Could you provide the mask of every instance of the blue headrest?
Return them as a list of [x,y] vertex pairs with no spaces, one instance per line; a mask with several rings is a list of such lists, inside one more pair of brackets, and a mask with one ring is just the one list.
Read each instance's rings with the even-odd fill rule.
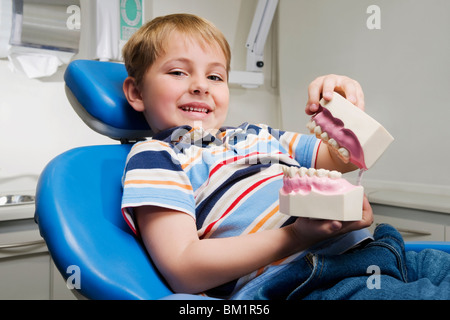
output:
[[106,62],[90,60],[74,60],[68,66],[65,73],[64,78],[66,85],[66,93],[69,100],[74,109],[81,118],[90,128],[99,133],[118,140],[138,140],[153,134],[148,125],[143,114],[134,110],[128,103],[123,93],[123,82],[127,76],[127,72],[124,65],[120,63]]

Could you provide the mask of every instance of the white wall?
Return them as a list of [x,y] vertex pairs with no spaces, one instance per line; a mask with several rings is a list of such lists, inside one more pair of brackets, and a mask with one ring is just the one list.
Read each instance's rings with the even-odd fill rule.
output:
[[[117,143],[94,132],[82,122],[72,109],[65,96],[63,78],[64,66],[52,77],[40,80],[31,80],[20,74],[12,73],[8,67],[8,59],[0,59],[0,193],[28,190],[34,190],[38,176],[47,163],[55,156],[71,148],[84,145]],[[244,70],[246,53],[245,44],[250,27],[257,0],[154,0],[144,0],[146,18],[150,20],[151,16],[175,12],[189,12],[202,15],[217,25],[229,39],[233,53],[232,67],[236,70]],[[266,57],[266,84],[259,89],[245,89],[232,86],[231,93],[230,114],[226,125],[238,125],[245,121],[262,122],[275,126],[279,125],[278,94],[274,69],[277,64],[272,62],[272,49],[269,44]],[[270,35],[267,43],[272,43],[273,39]]]
[[[449,193],[450,177],[449,121],[450,117],[449,99],[450,87],[450,18],[450,0],[314,0],[281,0],[279,8],[280,76],[280,86],[282,109],[282,122],[285,129],[306,131],[304,125],[308,119],[304,112],[307,96],[307,85],[317,76],[330,73],[345,74],[359,81],[365,91],[366,111],[385,126],[396,139],[376,165],[364,175],[364,181],[383,181],[394,186],[404,187],[414,185],[419,189],[440,190]],[[368,30],[366,23],[370,15],[366,13],[368,6],[375,4],[381,8],[381,30]]]
[[0,59],[0,193],[34,190],[38,175],[49,161],[58,154],[77,146],[91,144],[102,144],[114,142],[112,140],[95,133],[84,124],[72,109],[65,96],[61,71],[50,79],[45,81],[28,79],[24,75],[10,72],[7,59]]

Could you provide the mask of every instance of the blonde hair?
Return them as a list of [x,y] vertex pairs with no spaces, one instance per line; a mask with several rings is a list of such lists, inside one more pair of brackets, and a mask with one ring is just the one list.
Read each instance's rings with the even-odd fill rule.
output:
[[122,54],[128,74],[135,79],[137,86],[141,83],[146,72],[151,66],[157,58],[164,54],[165,42],[173,31],[177,31],[187,36],[197,37],[209,45],[218,45],[223,52],[227,62],[226,68],[228,73],[230,69],[231,53],[229,45],[225,37],[219,29],[210,22],[200,17],[190,14],[173,14],[159,17],[148,22],[132,35],[123,48]]

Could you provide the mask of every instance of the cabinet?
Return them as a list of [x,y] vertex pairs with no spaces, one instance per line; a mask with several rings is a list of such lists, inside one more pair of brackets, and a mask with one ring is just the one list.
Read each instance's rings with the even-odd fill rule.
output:
[[378,224],[385,223],[392,225],[401,233],[405,241],[450,241],[450,215],[443,213],[438,213],[429,211],[398,207],[388,205],[372,204],[374,215],[374,224],[369,228],[373,231]]
[[413,185],[402,184],[392,185],[380,183],[364,188],[372,207],[374,214],[374,223],[371,228],[373,231],[377,224],[384,223],[390,224],[399,230],[405,241],[450,241],[450,193],[440,189],[424,188],[419,188]]
[[56,269],[51,259],[44,241],[40,236],[37,224],[32,220],[33,204],[28,208],[22,207],[21,210],[31,209],[31,216],[21,215],[16,215],[22,219],[12,219],[9,215],[7,220],[4,215],[1,215],[5,208],[0,209],[0,300],[15,299],[25,300],[34,299],[39,299],[43,300],[54,299],[76,299],[75,295],[65,286],[65,282],[63,278]]

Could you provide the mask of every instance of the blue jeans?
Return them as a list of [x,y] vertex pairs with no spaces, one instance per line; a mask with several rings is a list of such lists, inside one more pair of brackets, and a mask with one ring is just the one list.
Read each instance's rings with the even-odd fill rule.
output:
[[392,226],[382,224],[378,226],[374,233],[374,240],[363,247],[340,255],[325,255],[310,253],[268,275],[260,275],[265,279],[254,279],[240,290],[233,298],[238,299],[289,299],[320,299],[333,300],[362,299],[366,300],[435,299],[450,299],[450,254],[435,250],[429,249],[419,252],[405,251],[402,237]]

